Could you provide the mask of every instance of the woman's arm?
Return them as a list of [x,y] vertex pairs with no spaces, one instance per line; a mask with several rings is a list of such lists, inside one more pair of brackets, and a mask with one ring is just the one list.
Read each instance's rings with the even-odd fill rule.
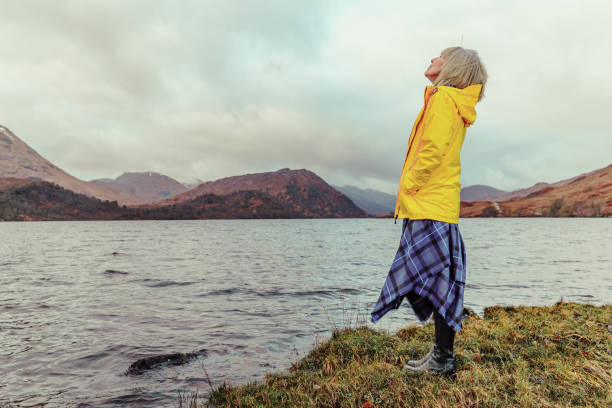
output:
[[442,157],[447,153],[458,124],[457,109],[451,97],[443,92],[438,92],[430,97],[432,98],[422,123],[426,126],[422,135],[416,160],[414,164],[407,172],[405,177],[404,188],[408,193],[414,193],[420,189],[429,179],[434,170],[440,165]]

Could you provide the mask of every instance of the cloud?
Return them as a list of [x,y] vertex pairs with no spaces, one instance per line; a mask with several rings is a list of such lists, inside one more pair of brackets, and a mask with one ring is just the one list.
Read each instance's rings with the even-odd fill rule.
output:
[[284,167],[312,169],[333,184],[352,184],[395,192],[413,119],[422,105],[425,66],[442,48],[459,43],[478,50],[490,73],[486,97],[478,107],[478,119],[467,135],[463,155],[463,184],[488,184],[505,189],[524,187],[539,181],[554,181],[609,164],[612,143],[606,121],[612,87],[604,78],[611,59],[605,47],[612,41],[605,19],[612,7],[603,1],[578,5],[572,2],[514,2],[507,4],[480,1],[424,3],[399,1],[367,2],[285,2],[275,1],[213,2],[189,1],[76,1],[50,2],[24,0],[19,2],[2,1],[5,19],[0,29],[0,113],[0,121],[54,163],[81,178],[115,177],[125,171],[157,171],[182,180],[217,178]]

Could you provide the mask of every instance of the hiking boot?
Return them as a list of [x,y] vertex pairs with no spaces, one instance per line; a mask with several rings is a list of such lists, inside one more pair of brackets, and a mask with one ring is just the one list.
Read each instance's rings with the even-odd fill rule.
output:
[[433,351],[433,346],[430,350],[422,359],[418,360],[409,360],[406,364],[406,366],[417,367],[423,364],[428,360],[431,358]]
[[449,350],[444,350],[434,346],[431,353],[431,357],[419,366],[415,367],[407,365],[403,369],[409,373],[427,373],[448,375],[449,376],[454,377],[456,373],[456,360],[453,352]]

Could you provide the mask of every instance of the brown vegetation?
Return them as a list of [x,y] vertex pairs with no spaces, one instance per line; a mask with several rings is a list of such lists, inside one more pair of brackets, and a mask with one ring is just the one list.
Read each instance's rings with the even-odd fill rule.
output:
[[330,186],[321,178],[314,173],[304,169],[300,170],[281,169],[275,172],[258,173],[224,178],[216,181],[204,183],[191,190],[173,197],[148,206],[147,208],[172,205],[179,205],[209,194],[220,196],[228,196],[235,193],[249,191],[257,191],[275,201],[288,209],[305,217],[363,217],[367,215],[363,210],[358,207],[347,197]]
[[280,218],[332,218],[356,216],[363,216],[363,212],[344,212],[339,208],[332,205],[322,206],[312,205],[325,198],[313,191],[306,197],[297,194],[295,200],[302,200],[301,205],[309,211],[298,211],[293,203],[284,201],[261,191],[239,191],[222,196],[214,194],[205,194],[178,204],[162,206],[134,207],[121,206],[115,201],[103,201],[73,192],[55,184],[49,182],[14,179],[0,179],[0,221],[63,220],[142,220],[149,219],[172,220],[195,219]]
[[[499,208],[497,216],[512,217],[534,216],[567,217],[573,216],[586,217],[612,216],[612,165],[605,168],[594,171],[569,180],[544,187],[527,195],[523,198],[515,198],[505,201],[496,201]],[[494,202],[488,201],[467,203],[461,201],[461,217],[495,216],[490,208]]]

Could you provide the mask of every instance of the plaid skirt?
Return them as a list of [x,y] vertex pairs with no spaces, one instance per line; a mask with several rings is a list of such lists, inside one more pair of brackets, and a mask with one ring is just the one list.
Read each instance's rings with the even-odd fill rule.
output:
[[466,259],[463,241],[457,225],[433,220],[412,220],[404,219],[400,244],[376,305],[371,313],[373,324],[390,310],[399,308],[403,298],[407,297],[416,315],[421,322],[427,321],[435,309],[444,317],[448,325],[456,331],[461,330],[464,290],[466,274]]

